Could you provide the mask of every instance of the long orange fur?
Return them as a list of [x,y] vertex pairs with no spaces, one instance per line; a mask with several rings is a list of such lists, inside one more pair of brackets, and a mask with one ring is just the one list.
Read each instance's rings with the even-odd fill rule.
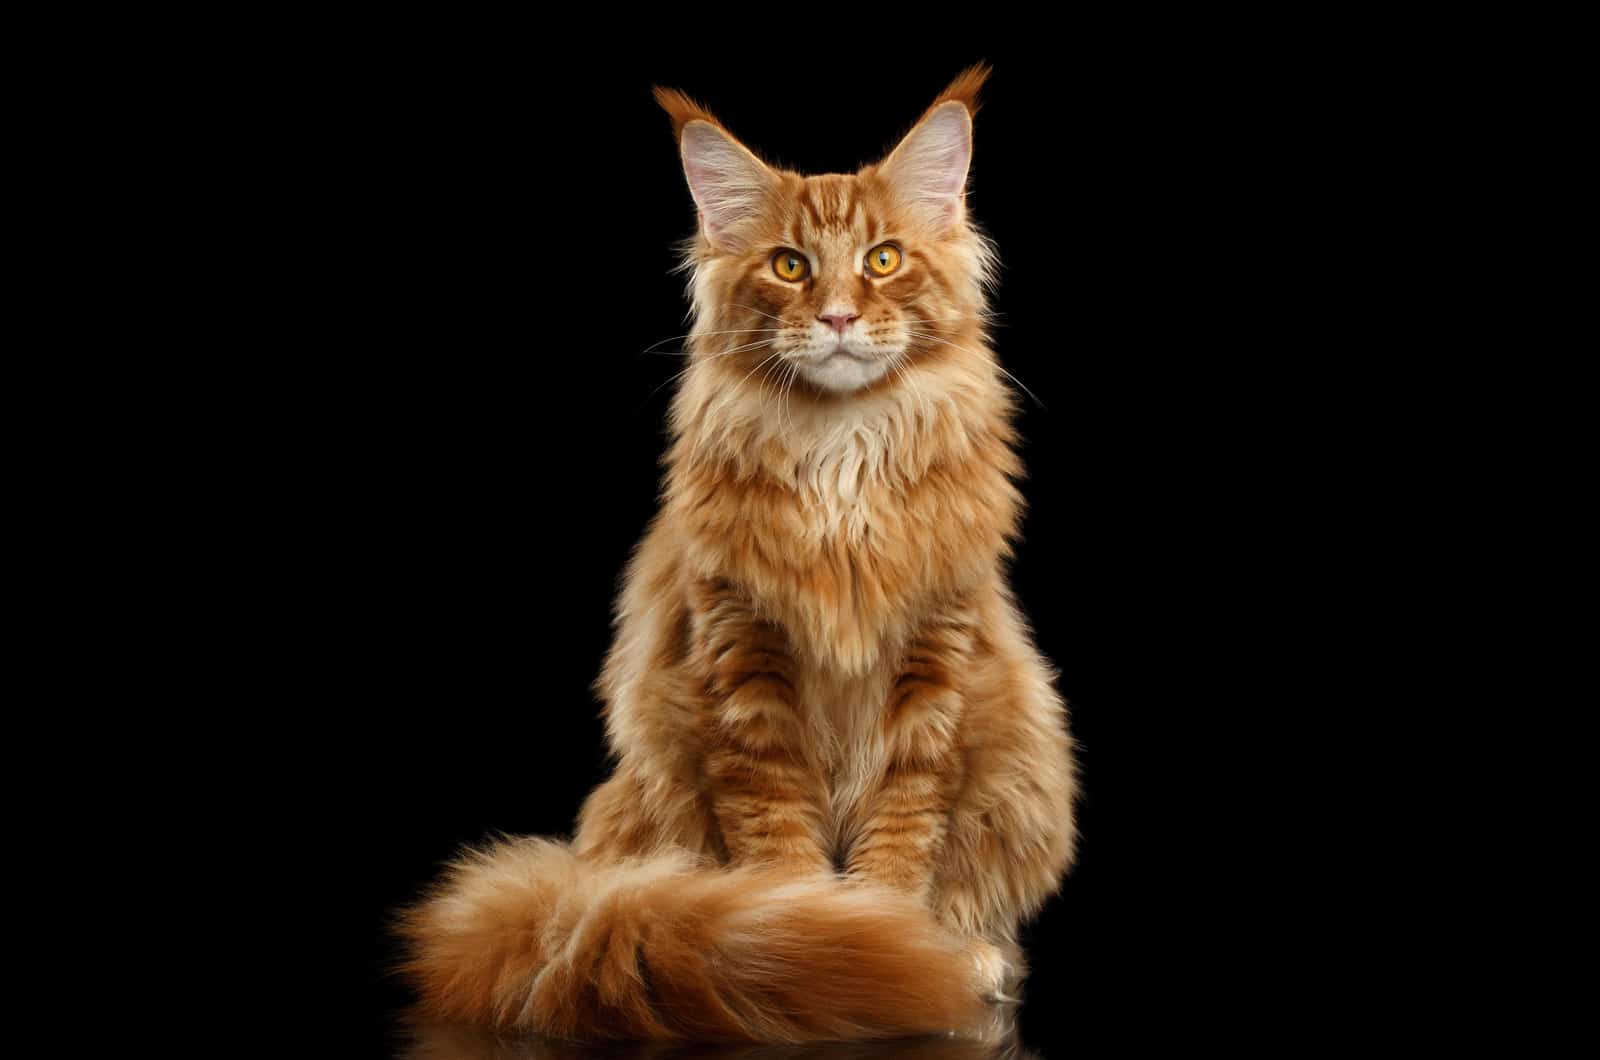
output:
[[[675,394],[663,505],[633,556],[617,606],[615,639],[598,683],[616,770],[586,801],[571,844],[531,838],[466,853],[401,921],[425,1016],[569,1038],[709,1039],[800,1042],[963,1030],[983,1022],[986,1001],[1006,995],[1023,972],[1015,931],[1057,888],[1073,857],[1075,772],[1064,706],[1004,579],[1021,512],[1012,400],[983,326],[995,254],[966,212],[964,147],[986,68],[963,72],[886,160],[848,175],[801,176],[760,163],[701,107],[676,91],[657,90],[678,137],[703,221],[685,256],[695,314],[688,367]],[[842,306],[893,363],[869,383],[842,391],[796,353],[817,318]],[[861,254],[887,240],[905,255],[891,276],[863,272]],[[772,257],[792,247],[811,263],[802,283],[774,274]],[[730,164],[747,186],[735,210],[720,198]],[[944,165],[961,181],[947,200],[940,191]]]

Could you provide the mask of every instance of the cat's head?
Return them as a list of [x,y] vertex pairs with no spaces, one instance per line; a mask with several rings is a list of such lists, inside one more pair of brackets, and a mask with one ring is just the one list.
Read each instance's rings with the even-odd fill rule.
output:
[[851,174],[802,175],[770,166],[731,135],[707,110],[677,91],[657,88],[656,97],[672,118],[688,183],[699,214],[698,233],[685,248],[697,321],[695,355],[742,385],[810,393],[824,400],[889,386],[942,359],[981,357],[985,286],[993,275],[993,254],[989,243],[968,219],[965,197],[977,93],[990,71],[982,65],[963,72],[886,157]]

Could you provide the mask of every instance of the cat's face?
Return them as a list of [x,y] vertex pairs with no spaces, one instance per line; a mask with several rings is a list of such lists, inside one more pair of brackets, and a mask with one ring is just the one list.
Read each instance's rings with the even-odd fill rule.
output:
[[960,340],[979,322],[988,246],[966,221],[964,194],[972,134],[970,95],[983,78],[976,74],[965,99],[946,93],[886,159],[852,174],[806,176],[766,166],[694,104],[673,93],[657,93],[677,122],[685,171],[700,214],[700,231],[691,255],[700,340],[697,352],[744,385],[773,386],[788,394],[800,384],[819,396],[847,395],[908,379],[918,364],[961,354]]
[[732,332],[718,348],[727,349],[767,342],[744,352],[767,360],[774,377],[797,375],[821,390],[846,394],[875,383],[927,345],[918,336],[936,336],[928,327],[960,314],[941,238],[907,213],[882,179],[870,174],[801,177],[786,174],[775,183],[774,203],[750,226],[745,240],[718,253],[711,296],[720,322],[750,333]]

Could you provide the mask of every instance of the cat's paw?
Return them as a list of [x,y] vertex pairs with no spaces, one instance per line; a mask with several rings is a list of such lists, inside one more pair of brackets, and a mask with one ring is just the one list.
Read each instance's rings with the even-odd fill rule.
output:
[[1015,1003],[1019,999],[1010,995],[1010,987],[1017,976],[1018,968],[1000,948],[984,939],[971,939],[968,952],[974,964],[983,1000],[990,1002]]

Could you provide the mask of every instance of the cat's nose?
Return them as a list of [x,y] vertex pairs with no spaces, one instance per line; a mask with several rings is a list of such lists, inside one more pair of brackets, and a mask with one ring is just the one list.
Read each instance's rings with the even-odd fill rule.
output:
[[851,322],[859,318],[859,314],[824,314],[818,316],[818,319],[829,325],[842,337]]

